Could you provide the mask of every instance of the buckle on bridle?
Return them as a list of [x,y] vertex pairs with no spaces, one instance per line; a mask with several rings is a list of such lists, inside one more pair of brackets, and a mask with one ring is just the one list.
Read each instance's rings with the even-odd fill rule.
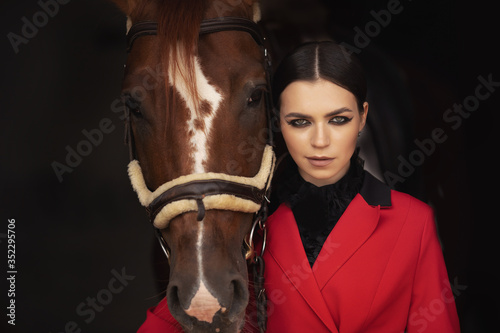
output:
[[[264,253],[266,247],[267,235],[266,223],[268,211],[267,204],[270,202],[266,195],[264,195],[265,200],[262,204],[261,208],[257,214],[256,212],[256,217],[253,223],[249,234],[244,238],[244,242],[246,249],[245,255],[245,259],[251,263],[255,263],[256,257],[262,257]],[[257,255],[253,241],[257,226],[259,227],[260,231],[262,231],[262,244],[261,248],[260,255]]]

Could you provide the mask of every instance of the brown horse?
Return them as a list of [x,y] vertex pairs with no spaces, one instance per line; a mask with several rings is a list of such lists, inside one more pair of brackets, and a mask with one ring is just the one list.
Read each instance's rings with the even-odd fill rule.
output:
[[[128,115],[128,138],[131,149],[130,178],[141,203],[145,206],[164,244],[170,263],[170,280],[167,289],[167,298],[170,311],[187,332],[237,332],[245,325],[245,309],[249,300],[247,267],[245,257],[244,240],[251,230],[253,218],[262,206],[274,166],[274,154],[268,140],[269,117],[266,111],[269,85],[264,51],[253,23],[258,20],[259,8],[255,0],[120,0],[113,0],[128,17],[129,53],[122,92]],[[221,22],[229,23],[220,28]]]

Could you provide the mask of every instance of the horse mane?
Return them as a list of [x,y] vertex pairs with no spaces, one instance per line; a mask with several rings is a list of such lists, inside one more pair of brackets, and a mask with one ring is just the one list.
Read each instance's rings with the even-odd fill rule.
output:
[[[169,76],[170,83],[175,87],[176,80],[182,80],[185,84],[189,95],[196,106],[200,106],[195,71],[195,56],[197,52],[200,25],[204,15],[207,5],[205,0],[167,0],[164,4],[160,5],[159,12],[159,23],[158,34],[160,38],[160,52],[162,64],[165,74]],[[167,79],[166,86],[167,97],[171,100],[166,102],[173,111],[176,107],[178,99],[175,93],[171,91]],[[197,108],[193,112],[199,112]]]

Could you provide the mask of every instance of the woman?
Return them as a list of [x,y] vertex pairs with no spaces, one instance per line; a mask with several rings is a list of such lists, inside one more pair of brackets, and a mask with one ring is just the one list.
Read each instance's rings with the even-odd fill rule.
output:
[[425,332],[459,332],[459,327],[453,295],[449,283],[431,209],[427,205],[408,195],[391,190],[363,169],[362,161],[357,157],[356,140],[365,125],[368,113],[365,79],[359,61],[345,52],[333,41],[302,45],[283,60],[275,75],[273,86],[279,111],[280,127],[287,147],[292,159],[278,183],[277,196],[282,203],[268,221],[268,241],[264,258],[266,265],[266,287],[269,297],[268,332],[275,332]]
[[[268,297],[268,332],[340,332],[385,333],[460,332],[453,295],[448,279],[431,209],[427,205],[408,195],[393,191],[364,170],[356,149],[357,138],[365,125],[368,113],[365,78],[358,60],[344,53],[338,45],[332,42],[303,44],[284,59],[276,72],[273,86],[282,134],[291,158],[286,161],[284,170],[277,180],[275,195],[281,204],[267,221],[268,234],[264,260],[266,264],[265,285]],[[149,313],[146,323],[171,321],[164,305]]]

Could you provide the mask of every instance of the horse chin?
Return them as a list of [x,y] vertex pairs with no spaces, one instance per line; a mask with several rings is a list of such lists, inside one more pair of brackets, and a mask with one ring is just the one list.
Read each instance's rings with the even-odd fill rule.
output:
[[189,333],[205,333],[209,332],[226,333],[237,333],[242,331],[245,323],[245,316],[244,311],[239,319],[231,322],[226,318],[218,313],[214,316],[212,323],[197,320],[196,318],[190,317],[188,323],[181,324],[184,332]]

